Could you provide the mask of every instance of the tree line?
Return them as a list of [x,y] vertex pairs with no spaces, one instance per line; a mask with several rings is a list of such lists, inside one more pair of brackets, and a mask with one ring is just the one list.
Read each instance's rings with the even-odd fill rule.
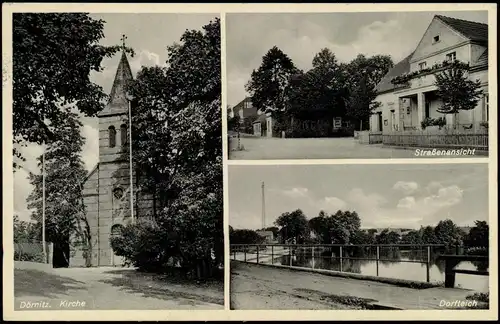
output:
[[261,65],[252,72],[250,79],[245,87],[250,96],[253,106],[264,113],[271,113],[273,117],[275,126],[273,131],[277,133],[284,131],[289,137],[332,136],[331,132],[320,134],[314,130],[302,130],[296,125],[305,120],[325,120],[332,124],[335,117],[339,117],[346,121],[350,121],[355,128],[361,130],[369,128],[368,119],[371,113],[379,104],[374,101],[376,97],[376,86],[394,64],[390,56],[384,55],[377,55],[369,57],[361,54],[348,63],[341,63],[332,51],[327,48],[322,49],[312,58],[312,68],[306,72],[298,68],[290,57],[275,45],[263,56]]
[[[439,221],[436,226],[423,226],[418,229],[404,229],[400,232],[386,228],[379,232],[377,229],[362,229],[359,215],[354,211],[338,211],[332,215],[323,211],[319,212],[318,216],[308,219],[302,210],[298,209],[291,212],[286,212],[280,215],[275,222],[275,230],[280,243],[296,242],[298,244],[330,244],[353,245],[374,244],[404,244],[413,245],[438,244],[446,246],[463,246],[484,251],[488,249],[489,243],[489,227],[486,221],[475,221],[475,226],[467,233],[449,219]],[[257,232],[246,229],[231,229],[230,234],[231,244],[259,244],[264,242],[262,238]]]
[[[245,88],[250,95],[253,106],[263,113],[271,114],[274,120],[273,133],[279,134],[284,131],[287,137],[314,137],[351,135],[351,128],[345,124],[337,131],[332,130],[333,118],[340,118],[352,125],[352,129],[369,130],[369,118],[382,103],[376,101],[377,93],[376,87],[395,64],[389,55],[375,55],[370,57],[360,54],[348,63],[339,62],[334,53],[326,47],[313,56],[311,69],[307,71],[300,70],[289,56],[275,45],[262,58],[261,65],[252,71],[251,76]],[[457,128],[458,120],[456,116],[459,112],[475,109],[482,93],[480,80],[469,80],[469,65],[456,61],[451,62],[445,61],[432,67],[397,76],[390,81],[395,87],[408,86],[411,79],[421,75],[432,74],[436,77],[434,84],[437,88],[437,94],[442,101],[437,111],[444,115],[454,115],[454,127]],[[444,117],[435,119],[428,117],[421,123],[423,128],[436,125],[441,127]],[[228,120],[229,129],[239,128],[236,116]],[[252,132],[252,122],[242,125],[245,132]],[[301,125],[311,125],[308,127],[301,127]],[[316,121],[327,121],[320,124]]]

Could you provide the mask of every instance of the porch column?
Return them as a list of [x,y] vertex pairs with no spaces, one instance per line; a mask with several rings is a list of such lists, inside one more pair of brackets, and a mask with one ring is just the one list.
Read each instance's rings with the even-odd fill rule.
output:
[[403,131],[404,129],[403,123],[404,119],[406,113],[405,108],[403,105],[403,99],[402,97],[398,97],[398,110],[396,116],[397,131]]
[[416,125],[418,129],[421,129],[421,123],[424,119],[425,113],[425,94],[422,92],[418,93],[417,94],[417,119],[418,124]]

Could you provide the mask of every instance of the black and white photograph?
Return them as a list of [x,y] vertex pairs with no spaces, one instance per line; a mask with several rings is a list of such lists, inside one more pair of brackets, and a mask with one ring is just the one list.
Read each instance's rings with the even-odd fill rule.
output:
[[221,39],[219,14],[203,13],[94,13],[58,12],[54,13],[14,13],[12,19],[14,182],[13,246],[14,250],[14,311],[47,310],[224,310],[224,259],[222,158]]
[[3,150],[3,319],[7,321],[210,321],[311,320],[498,319],[497,201],[497,88],[496,5],[483,4],[219,3],[67,3],[63,4],[9,3],[2,4]]
[[243,160],[386,158],[463,158],[488,156],[489,91],[488,86],[488,11],[408,11],[400,12],[230,13],[226,14],[227,112],[229,159]]
[[421,310],[489,309],[489,244],[488,167],[485,163],[449,164],[437,164],[267,165],[231,165],[228,172],[230,244],[230,308],[237,310]]

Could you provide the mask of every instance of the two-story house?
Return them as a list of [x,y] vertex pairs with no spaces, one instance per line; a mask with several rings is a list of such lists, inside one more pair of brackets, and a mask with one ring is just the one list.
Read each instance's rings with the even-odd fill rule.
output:
[[250,97],[246,97],[246,98],[233,107],[230,116],[234,117],[235,116],[239,116],[241,124],[246,119],[248,118],[253,120],[258,114],[257,108],[252,105],[251,99]]
[[[447,126],[458,124],[461,129],[477,129],[481,123],[488,121],[488,24],[435,15],[423,36],[413,52],[392,68],[377,86],[378,95],[376,99],[381,104],[370,118],[370,132],[392,133],[401,131],[421,129],[421,122],[427,117],[432,118],[445,117]],[[435,84],[435,73],[440,71],[439,67],[443,66],[443,62],[452,62],[457,60],[469,64],[468,76],[470,80],[480,80],[483,94],[475,109],[467,111],[462,111],[456,115],[437,112],[441,104]],[[394,78],[405,76],[412,76],[409,81],[402,84],[394,83]]]

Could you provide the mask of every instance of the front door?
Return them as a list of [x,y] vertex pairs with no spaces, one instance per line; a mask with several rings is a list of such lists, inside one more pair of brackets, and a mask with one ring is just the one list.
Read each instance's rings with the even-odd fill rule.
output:
[[[112,248],[111,249],[110,253],[111,255],[111,265],[117,267],[122,267],[125,260],[124,257],[116,255]],[[111,231],[111,238],[121,236],[123,228],[123,225],[120,224],[116,224],[112,226]]]
[[379,131],[382,132],[383,130],[383,126],[382,113],[380,112],[378,112],[378,119]]

